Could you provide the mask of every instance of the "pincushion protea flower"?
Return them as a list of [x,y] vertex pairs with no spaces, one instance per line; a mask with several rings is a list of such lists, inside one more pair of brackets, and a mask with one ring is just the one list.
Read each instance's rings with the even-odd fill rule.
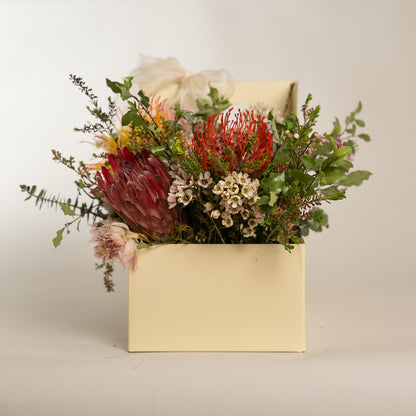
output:
[[114,210],[129,226],[133,231],[148,235],[152,238],[156,239],[172,234],[174,227],[178,220],[178,214],[176,209],[169,209],[167,198],[171,182],[167,169],[159,159],[148,150],[144,150],[137,154],[133,153],[126,147],[117,151],[119,160],[111,153],[108,158],[113,174],[105,166],[97,174],[97,181],[108,202]]
[[192,145],[202,167],[207,171],[211,168],[218,174],[223,174],[237,170],[249,173],[252,177],[256,177],[263,173],[273,157],[273,138],[264,121],[260,115],[255,116],[253,111],[238,112],[235,120],[231,120],[232,110],[222,114],[219,118],[210,116],[206,122],[196,128],[193,139]]

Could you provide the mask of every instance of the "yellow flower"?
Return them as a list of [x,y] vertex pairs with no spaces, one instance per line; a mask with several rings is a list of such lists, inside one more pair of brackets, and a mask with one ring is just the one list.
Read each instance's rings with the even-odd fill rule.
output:
[[[128,147],[134,152],[157,145],[157,143],[151,138],[140,128],[133,129],[129,126],[122,126],[116,129],[115,136],[103,134],[95,136],[93,144],[102,150],[106,155],[111,154],[117,155],[117,147],[123,148]],[[160,145],[164,145],[167,140],[166,138],[169,133],[169,125],[166,121],[173,121],[175,116],[174,110],[167,105],[167,100],[162,100],[157,96],[150,96],[149,114],[143,112],[142,117],[150,124],[154,124],[159,132],[158,139]],[[87,165],[90,170],[95,171],[99,170],[104,166],[110,167],[106,158]],[[120,110],[118,110],[120,114],[120,119],[122,114]]]

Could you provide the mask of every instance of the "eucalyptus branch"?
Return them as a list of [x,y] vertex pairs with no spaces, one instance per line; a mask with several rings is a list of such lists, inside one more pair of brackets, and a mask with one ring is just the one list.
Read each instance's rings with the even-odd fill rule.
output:
[[[100,211],[101,203],[95,205],[91,204],[89,207],[86,203],[78,204],[78,198],[73,203],[70,198],[66,199],[58,196],[47,196],[47,190],[43,189],[36,194],[37,189],[36,185],[30,186],[24,185],[20,185],[21,191],[28,194],[27,200],[32,198],[36,199],[35,203],[36,207],[39,203],[39,209],[46,203],[50,207],[60,208],[67,215],[83,217],[92,215],[95,218],[104,219],[108,217]],[[78,215],[75,211],[79,211]]]

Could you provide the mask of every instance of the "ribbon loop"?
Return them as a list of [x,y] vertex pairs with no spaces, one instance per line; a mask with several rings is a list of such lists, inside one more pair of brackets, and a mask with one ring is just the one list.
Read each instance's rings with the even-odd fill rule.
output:
[[178,103],[182,109],[193,111],[197,111],[196,100],[199,98],[208,98],[208,94],[210,90],[210,83],[215,83],[221,96],[230,97],[234,91],[234,81],[230,73],[225,70],[206,70],[198,73],[194,73],[184,68],[177,59],[172,57],[166,58],[155,58],[142,55],[141,63],[131,74],[139,85],[146,84],[146,93],[151,94],[156,94],[163,90],[173,86],[177,86],[177,90],[168,102],[173,106]]

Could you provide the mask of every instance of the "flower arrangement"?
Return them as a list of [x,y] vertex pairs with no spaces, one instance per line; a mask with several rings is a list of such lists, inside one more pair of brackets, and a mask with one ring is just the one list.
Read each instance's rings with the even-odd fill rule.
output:
[[322,203],[345,199],[347,187],[360,184],[370,176],[370,171],[352,170],[358,138],[369,142],[370,136],[356,131],[366,125],[357,116],[363,108],[361,104],[346,117],[344,126],[336,117],[331,132],[322,134],[314,130],[321,107],[311,107],[312,96],[308,96],[298,116],[294,113],[259,104],[242,110],[236,107],[211,84],[206,98],[195,98],[192,110],[178,103],[173,105],[155,95],[133,90],[132,76],[121,82],[107,80],[107,85],[128,107],[122,114],[113,98],[108,98],[108,110],[101,108],[95,95],[80,77],[70,75],[71,80],[87,97],[90,103],[87,108],[96,121],[87,123],[76,131],[92,135],[97,150],[92,163],[76,162],[73,156],[66,158],[58,150],[52,150],[53,159],[76,173],[77,196],[75,200],[49,196],[44,189],[38,191],[36,186],[21,185],[22,190],[39,205],[57,206],[72,219],[58,230],[53,242],[56,247],[60,244],[64,234],[85,219],[90,223],[95,257],[101,261],[96,267],[104,269],[104,283],[109,292],[115,287],[111,278],[114,260],[119,260],[124,267],[137,261],[137,249],[157,244],[191,243],[204,244],[282,244],[289,250],[311,231],[321,231],[328,226],[328,218],[321,207]]

